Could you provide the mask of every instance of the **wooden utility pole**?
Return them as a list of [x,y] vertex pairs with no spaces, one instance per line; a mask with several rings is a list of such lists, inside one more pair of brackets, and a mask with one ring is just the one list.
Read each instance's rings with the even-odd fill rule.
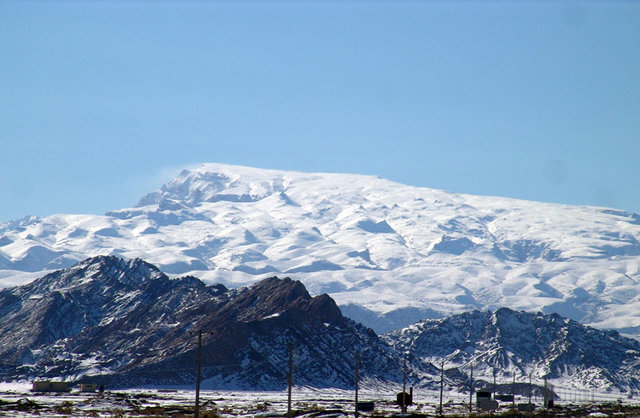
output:
[[289,350],[288,369],[288,400],[287,417],[291,418],[292,416],[291,402],[292,386],[292,360],[293,344],[290,342],[288,346]]
[[473,362],[471,362],[470,377],[470,392],[469,409],[470,414],[472,411],[472,404],[473,386]]
[[359,377],[359,354],[358,350],[356,350],[355,357],[355,417],[357,418],[359,413],[358,408],[358,399]]
[[531,405],[532,389],[532,375],[530,372],[529,377],[529,405]]
[[441,374],[440,391],[439,410],[440,415],[444,414],[443,413],[443,390],[444,370],[444,361],[443,359],[441,366]]
[[405,354],[403,365],[403,379],[402,400],[402,414],[406,414],[406,373],[407,369],[406,364],[406,356]]
[[195,411],[195,418],[199,418],[199,396],[200,392],[201,370],[201,360],[202,342],[202,338],[203,332],[201,328],[198,332],[198,338],[197,361],[196,387]]
[[202,344],[202,338],[204,334],[213,334],[213,332],[206,332],[201,329],[197,330],[198,336],[197,362],[196,381],[196,391],[195,408],[194,417],[199,418],[199,397],[200,393],[201,373]]
[[513,399],[512,400],[512,407],[515,408],[515,386],[516,388],[515,379],[515,370],[513,374],[512,392]]
[[496,389],[496,370],[494,366],[493,371],[493,395],[492,399],[494,399],[495,401]]

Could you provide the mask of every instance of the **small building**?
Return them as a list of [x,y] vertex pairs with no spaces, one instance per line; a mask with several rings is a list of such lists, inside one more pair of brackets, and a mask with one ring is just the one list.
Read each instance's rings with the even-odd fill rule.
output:
[[68,382],[54,381],[34,381],[32,387],[32,392],[70,392],[71,390]]
[[83,392],[96,392],[98,388],[98,386],[97,384],[85,383],[81,383],[79,386],[80,391]]
[[498,402],[492,399],[492,393],[489,391],[477,391],[476,396],[476,407],[482,410],[487,411],[491,410],[492,411],[498,409]]
[[397,406],[402,406],[403,404],[403,399],[404,401],[404,406],[409,406],[413,404],[413,387],[410,387],[410,393],[402,392],[397,393],[396,402]]

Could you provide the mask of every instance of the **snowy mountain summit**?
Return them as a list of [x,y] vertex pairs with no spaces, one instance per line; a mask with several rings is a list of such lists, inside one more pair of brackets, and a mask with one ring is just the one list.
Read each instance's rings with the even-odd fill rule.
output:
[[184,171],[160,189],[143,197],[135,207],[108,212],[105,216],[81,215],[55,215],[44,218],[29,217],[0,225],[0,276],[3,280],[29,272],[48,271],[69,266],[87,257],[103,254],[145,259],[171,274],[191,274],[232,287],[248,285],[270,275],[287,275],[302,281],[313,294],[330,293],[346,314],[382,332],[401,327],[423,318],[436,318],[473,309],[492,310],[505,306],[518,310],[555,312],[591,326],[616,329],[628,335],[640,336],[640,215],[603,208],[570,206],[492,197],[466,195],[404,185],[372,176],[337,174],[317,174],[267,170],[217,164],[206,164]]

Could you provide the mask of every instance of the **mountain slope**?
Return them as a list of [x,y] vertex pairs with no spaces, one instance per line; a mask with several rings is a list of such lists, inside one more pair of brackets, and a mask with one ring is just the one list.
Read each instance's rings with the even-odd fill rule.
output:
[[198,331],[203,330],[202,363],[203,388],[282,389],[286,386],[289,343],[293,348],[294,384],[315,387],[353,388],[356,350],[360,356],[359,369],[364,385],[398,385],[402,380],[402,363],[406,352],[408,363],[408,385],[437,389],[440,371],[433,365],[446,361],[446,386],[462,389],[468,387],[467,370],[473,361],[475,381],[490,382],[495,368],[499,381],[510,381],[514,374],[520,382],[530,373],[539,381],[546,377],[559,386],[604,390],[638,391],[640,387],[640,343],[611,331],[599,331],[555,314],[517,312],[503,307],[493,312],[474,311],[436,320],[426,320],[380,337],[367,328],[343,316],[335,302],[326,294],[312,297],[301,282],[288,279],[266,278],[248,287],[230,290],[219,284],[208,286],[191,275],[172,280],[154,266],[139,259],[128,260],[112,256],[99,256],[49,274],[26,285],[0,290],[0,380],[59,378],[124,387],[147,385],[192,386],[195,379]]
[[531,373],[535,379],[546,378],[567,383],[567,385],[599,390],[609,390],[613,388],[625,391],[630,389],[637,392],[640,388],[640,342],[620,336],[616,331],[599,331],[555,314],[516,312],[505,307],[494,311],[473,311],[437,320],[425,320],[406,328],[385,335],[385,339],[398,350],[427,361],[440,362],[444,359],[448,368],[469,368],[472,362],[475,376],[491,381],[495,369],[499,381],[509,381],[514,374],[520,381]]
[[[49,274],[27,285],[0,291],[0,377],[4,380],[43,378],[77,379],[124,387],[143,385],[192,385],[195,380],[197,330],[204,330],[202,365],[204,388],[282,389],[287,383],[288,344],[295,346],[296,384],[318,387],[351,387],[353,383],[355,350],[361,350],[361,376],[371,381],[400,381],[401,358],[372,331],[344,317],[333,300],[326,295],[311,297],[301,283],[290,279],[267,278],[247,288],[229,290],[221,285],[207,286],[194,277],[170,279],[155,267],[143,261],[102,256],[88,259],[72,267]],[[429,365],[420,363],[415,370],[429,371]]]
[[148,260],[170,274],[194,274],[209,282],[220,282],[230,287],[248,285],[273,274],[294,274],[314,293],[329,293],[351,315],[380,331],[403,327],[426,316],[437,317],[472,309],[494,309],[504,306],[531,311],[556,312],[586,324],[604,328],[614,328],[630,335],[640,335],[640,215],[602,208],[566,206],[492,197],[471,196],[403,185],[372,176],[300,173],[213,164],[184,171],[161,189],[144,196],[136,207],[111,211],[104,216],[82,215],[54,215],[43,219],[30,217],[0,225],[0,277],[12,278],[22,272],[35,272],[63,268],[92,255],[111,254]]

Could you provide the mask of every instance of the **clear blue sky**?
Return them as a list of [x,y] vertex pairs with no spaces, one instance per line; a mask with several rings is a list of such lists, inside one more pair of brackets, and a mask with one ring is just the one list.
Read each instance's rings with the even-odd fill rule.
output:
[[640,213],[640,2],[377,1],[187,2],[151,1],[27,2],[0,0],[0,222],[31,214],[44,216],[55,213],[95,213],[134,205],[142,195],[159,187],[180,167],[206,161],[290,170],[373,174],[404,183],[474,194],[496,195],[552,202],[608,206]]

